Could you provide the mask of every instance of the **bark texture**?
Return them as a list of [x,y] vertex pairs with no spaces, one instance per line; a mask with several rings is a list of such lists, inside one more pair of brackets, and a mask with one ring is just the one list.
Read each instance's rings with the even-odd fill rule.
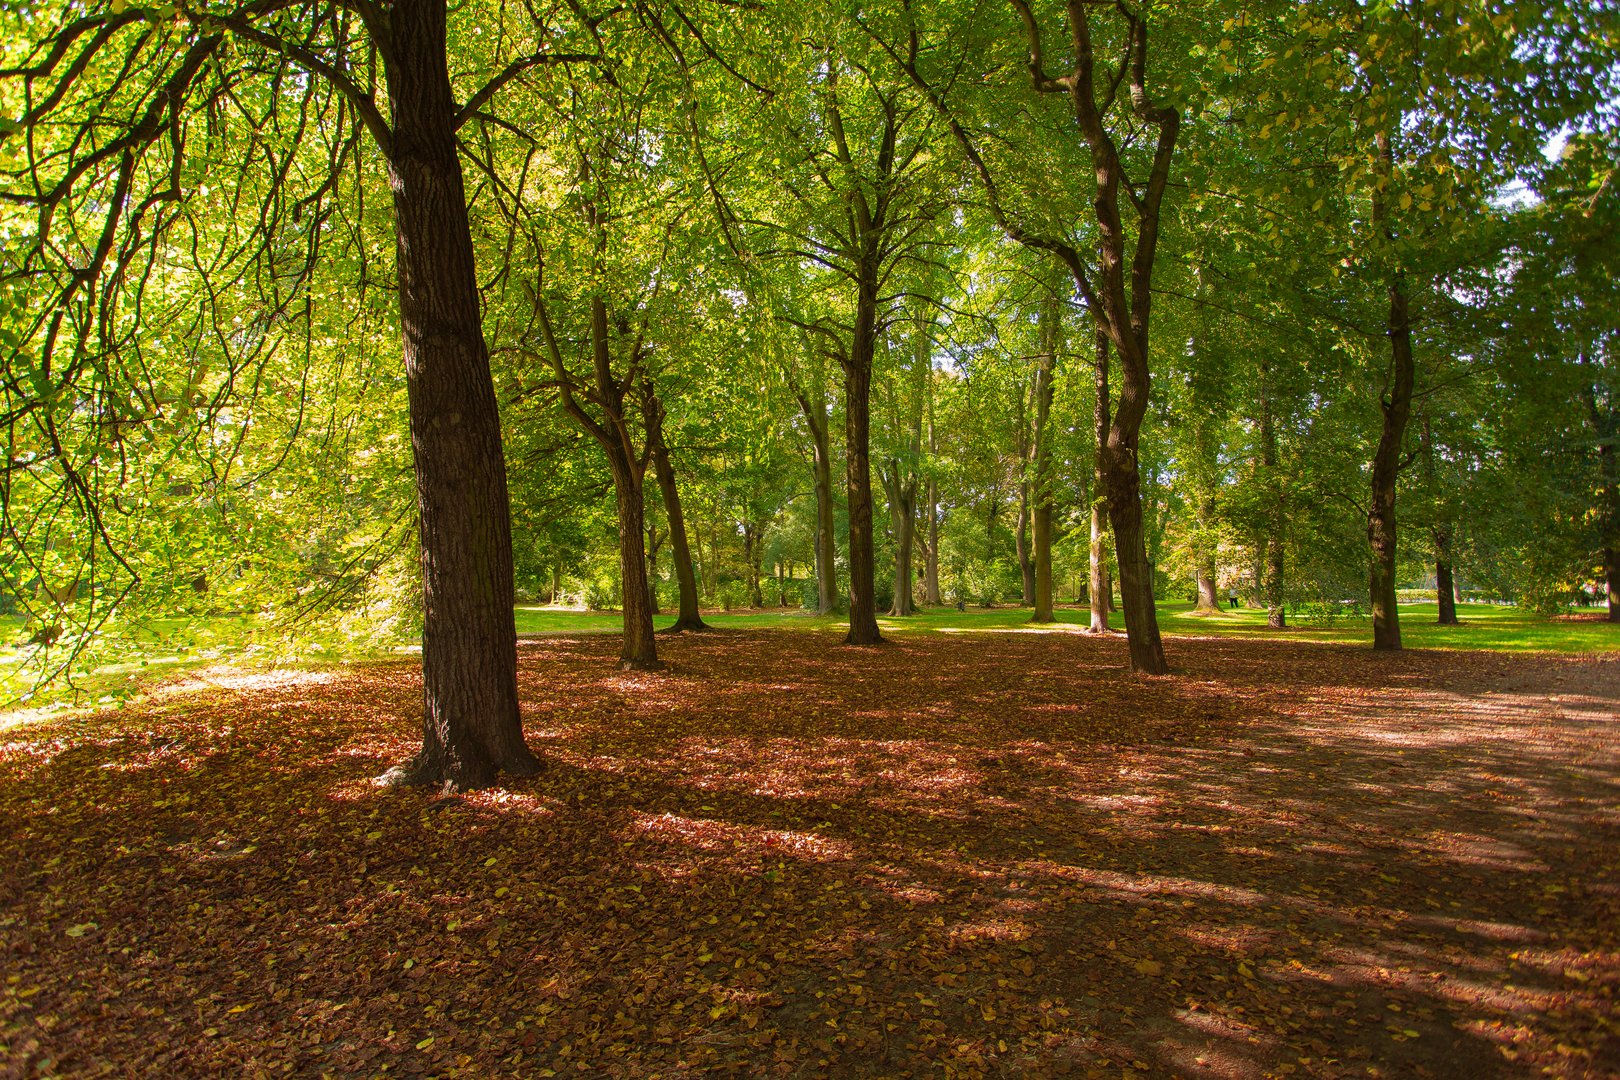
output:
[[663,427],[665,413],[649,379],[643,382],[643,410],[647,431],[647,444],[655,477],[666,512],[672,558],[679,591],[679,610],[676,623],[670,628],[670,632],[700,631],[708,629],[699,612],[698,585],[677,481]]
[[396,222],[399,302],[418,502],[424,613],[423,650],[424,708],[423,747],[402,778],[409,782],[473,788],[490,785],[498,775],[533,776],[541,767],[523,740],[518,702],[510,514],[499,414],[481,322],[480,302],[455,125],[456,110],[446,64],[446,9],[443,0],[400,0],[392,9],[388,87],[393,129],[388,169]]
[[1405,431],[1410,414],[1415,378],[1408,301],[1402,280],[1397,277],[1389,287],[1388,334],[1392,350],[1391,368],[1387,387],[1380,403],[1383,420],[1380,437],[1372,462],[1371,493],[1368,514],[1368,536],[1371,555],[1370,592],[1375,651],[1396,651],[1402,648],[1397,601],[1396,563],[1397,551],[1396,498]]

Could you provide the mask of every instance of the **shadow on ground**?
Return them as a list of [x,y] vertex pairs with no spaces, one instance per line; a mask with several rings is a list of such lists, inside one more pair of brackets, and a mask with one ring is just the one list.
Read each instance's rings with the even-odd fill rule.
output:
[[1122,641],[1067,635],[943,636],[855,650],[820,635],[731,632],[665,642],[668,673],[619,675],[612,638],[551,639],[523,647],[521,681],[530,740],[552,765],[540,780],[452,799],[377,789],[368,779],[411,752],[421,685],[407,664],[325,674],[217,674],[133,710],[0,731],[0,1075],[83,1075],[110,1072],[494,1075],[1059,1075],[1314,1076],[1615,1075],[1620,911],[1620,663],[1471,654],[1374,655],[1358,648],[1300,643],[1173,641],[1177,676],[1128,676]]

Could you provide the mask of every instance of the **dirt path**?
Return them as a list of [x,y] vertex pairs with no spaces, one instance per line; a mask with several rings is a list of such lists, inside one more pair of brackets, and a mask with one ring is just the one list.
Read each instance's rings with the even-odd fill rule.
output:
[[612,672],[613,638],[552,639],[522,648],[529,737],[553,767],[536,783],[446,800],[381,791],[368,780],[411,751],[420,682],[406,664],[316,675],[215,675],[212,686],[175,692],[135,711],[0,730],[0,1076],[129,1074],[462,1075],[769,1075],[1620,1076],[1620,661],[1430,653],[1383,657],[1345,646],[1175,639],[1173,677],[1128,676],[1122,642],[1069,634],[926,635],[869,651],[815,633],[727,633],[661,641],[669,673],[628,677]]

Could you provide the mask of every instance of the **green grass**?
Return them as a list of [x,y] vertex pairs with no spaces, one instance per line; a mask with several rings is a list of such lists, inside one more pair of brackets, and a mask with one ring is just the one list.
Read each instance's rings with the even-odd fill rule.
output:
[[[1435,603],[1400,605],[1403,642],[1409,648],[1586,654],[1620,651],[1620,625],[1593,620],[1551,619],[1516,608],[1482,604],[1459,605],[1460,626],[1439,627]],[[1371,643],[1370,617],[1341,617],[1328,626],[1306,624],[1279,631],[1267,627],[1264,610],[1243,609],[1198,616],[1188,602],[1161,602],[1157,608],[1162,631],[1170,635],[1209,636]],[[994,609],[927,608],[906,619],[879,618],[883,633],[1041,631],[1029,622],[1030,608],[1003,607]],[[615,633],[621,629],[621,618],[615,613],[582,612],[541,607],[519,607],[516,612],[517,630],[523,634]],[[705,615],[705,621],[719,628],[839,630],[848,622],[836,616],[820,617],[792,609],[779,611]],[[1057,609],[1058,629],[1084,627],[1090,620],[1086,608],[1066,607]],[[655,617],[655,626],[661,629],[674,623],[674,615]],[[1112,621],[1116,630],[1124,625],[1117,612]]]

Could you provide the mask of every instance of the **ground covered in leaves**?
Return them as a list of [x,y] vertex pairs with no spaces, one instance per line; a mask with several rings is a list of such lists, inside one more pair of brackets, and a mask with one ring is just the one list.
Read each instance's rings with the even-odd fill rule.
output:
[[837,1076],[1611,1076],[1620,1073],[1620,736],[1620,661],[1447,653],[1384,656],[1342,645],[1173,639],[1174,676],[1129,676],[1122,641],[1068,633],[915,636],[877,649],[846,649],[822,634],[729,632],[663,641],[667,673],[618,675],[610,636],[525,643],[521,674],[529,739],[551,764],[542,778],[456,798],[380,789],[370,779],[413,751],[421,685],[408,663],[329,673],[216,674],[122,712],[15,725],[0,737],[0,1076],[58,1075]]

